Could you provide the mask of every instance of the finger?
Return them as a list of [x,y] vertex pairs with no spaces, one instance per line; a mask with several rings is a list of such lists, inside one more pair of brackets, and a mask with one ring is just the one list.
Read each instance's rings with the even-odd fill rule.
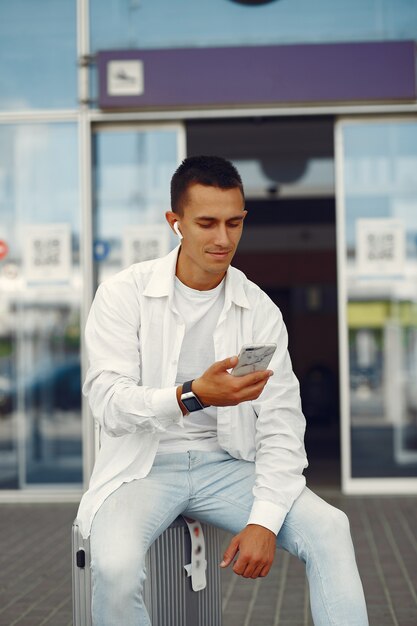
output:
[[273,375],[273,371],[271,370],[263,370],[265,371],[260,371],[256,372],[246,375],[248,379],[248,383],[251,384],[255,384],[258,382],[265,381],[263,380],[268,381],[271,376]]
[[221,361],[217,362],[212,366],[215,370],[220,371],[225,371],[232,368],[237,364],[238,358],[237,356],[233,356],[225,359]]
[[271,565],[267,564],[269,565],[266,565],[262,568],[260,574],[259,572],[259,577],[266,577],[269,572],[271,568]]
[[259,578],[264,567],[262,563],[261,565],[255,568],[254,568],[253,572],[250,577],[253,579]]
[[262,382],[252,386],[243,389],[241,393],[241,397],[240,401],[252,400],[258,398],[262,392],[266,385],[267,381],[262,381]]
[[244,572],[243,573],[243,577],[245,578],[249,578],[256,579],[259,575],[259,574],[263,567],[263,564],[258,565],[252,562],[249,562]]
[[[247,559],[245,559],[241,556],[239,556],[239,557],[235,562],[233,566],[233,572],[237,574],[243,576],[249,564],[250,567],[250,561],[249,563]],[[251,571],[253,567],[254,566],[251,566]]]
[[245,578],[252,578],[252,575],[254,571],[254,568],[252,564],[248,564],[245,569],[241,575]]
[[262,382],[266,383],[273,374],[270,369],[265,371],[261,371],[248,374],[240,377],[236,377],[237,382],[241,388],[248,387]]
[[238,551],[239,546],[239,542],[237,538],[232,538],[232,539],[224,553],[222,562],[220,563],[220,567],[226,567],[229,565],[236,555]]
[[268,379],[263,379],[251,385],[248,385],[246,389],[244,390],[252,391],[261,390],[265,387],[268,382]]
[[268,381],[268,378],[264,378],[250,384],[240,385],[235,389],[234,394],[240,403],[245,400],[249,400],[259,396]]
[[257,578],[261,572],[264,566],[263,562],[259,564],[257,562],[249,560],[245,561],[242,559],[240,564],[237,564],[237,567],[234,567],[233,570],[236,574],[238,574],[244,578]]

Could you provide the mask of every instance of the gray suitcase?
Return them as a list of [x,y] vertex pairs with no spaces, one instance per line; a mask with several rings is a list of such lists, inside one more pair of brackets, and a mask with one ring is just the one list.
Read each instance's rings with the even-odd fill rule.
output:
[[[149,550],[146,559],[147,578],[144,589],[144,601],[151,619],[152,626],[222,626],[220,569],[219,564],[221,554],[219,531],[215,528],[202,523],[205,542],[207,567],[206,572],[207,587],[200,591],[193,591],[191,579],[187,574],[185,567],[191,560],[191,540],[187,524],[182,517],[178,517],[171,525],[154,543]],[[91,592],[90,551],[89,541],[84,541],[79,531],[77,520],[72,526],[72,574],[73,596],[73,626],[91,626]]]

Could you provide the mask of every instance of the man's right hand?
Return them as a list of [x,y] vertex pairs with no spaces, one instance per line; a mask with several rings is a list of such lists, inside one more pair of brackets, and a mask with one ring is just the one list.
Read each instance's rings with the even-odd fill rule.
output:
[[192,389],[195,393],[205,405],[218,406],[233,406],[245,401],[253,400],[259,397],[263,390],[269,378],[274,373],[270,370],[261,371],[237,377],[232,375],[227,371],[235,366],[238,361],[238,357],[234,356],[215,363],[205,371],[203,375],[193,381],[192,385]]

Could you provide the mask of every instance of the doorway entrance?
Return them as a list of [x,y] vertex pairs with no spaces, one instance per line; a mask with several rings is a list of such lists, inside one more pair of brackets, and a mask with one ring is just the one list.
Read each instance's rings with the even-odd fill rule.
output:
[[162,254],[176,244],[163,221],[164,208],[169,206],[169,180],[177,164],[185,155],[218,154],[232,160],[243,177],[248,213],[244,233],[233,263],[262,288],[281,309],[289,333],[289,349],[295,372],[300,382],[303,409],[307,419],[306,446],[310,462],[306,477],[313,488],[340,488],[340,434],[335,212],[333,117],[307,118],[256,118],[225,119],[188,121],[184,124],[100,124],[95,126],[93,135],[94,211],[94,281],[96,286],[109,275],[134,262]]
[[309,484],[317,488],[340,488],[340,435],[337,290],[333,118],[288,118],[194,121],[186,123],[187,155],[219,154],[233,161],[242,176],[246,195],[247,218],[243,237],[233,263],[262,288],[281,309],[289,333],[289,349],[295,372],[300,382],[303,410],[307,420],[306,444],[310,465],[306,472]]

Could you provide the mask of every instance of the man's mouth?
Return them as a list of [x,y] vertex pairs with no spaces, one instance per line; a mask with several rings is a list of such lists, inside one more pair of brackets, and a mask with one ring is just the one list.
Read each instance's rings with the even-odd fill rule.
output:
[[222,250],[210,251],[209,249],[208,253],[213,255],[224,256],[228,255],[231,251],[232,250]]

